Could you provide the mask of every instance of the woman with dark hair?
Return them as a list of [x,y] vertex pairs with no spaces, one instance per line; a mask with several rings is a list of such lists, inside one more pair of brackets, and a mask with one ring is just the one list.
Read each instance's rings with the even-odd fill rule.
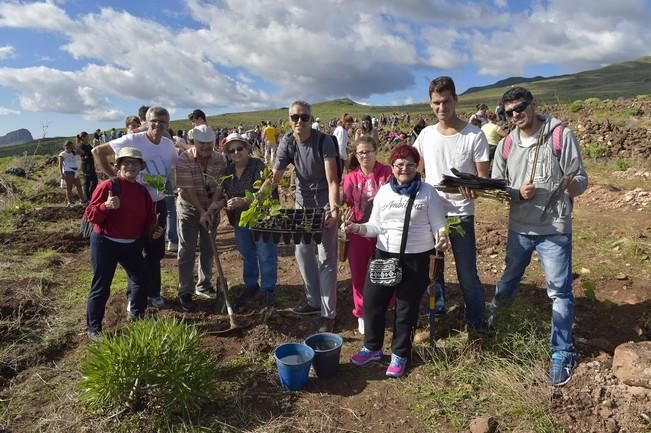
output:
[[[377,237],[374,259],[398,258],[403,276],[397,284],[390,286],[374,283],[367,277],[364,293],[364,320],[365,326],[364,345],[360,351],[351,357],[351,363],[360,366],[384,358],[382,353],[386,309],[392,297],[396,296],[396,307],[393,326],[392,357],[385,374],[390,377],[400,377],[405,373],[413,335],[417,322],[420,301],[427,287],[429,270],[429,257],[434,249],[441,251],[447,249],[448,240],[444,229],[446,222],[441,200],[435,188],[421,180],[416,168],[421,157],[413,146],[401,145],[394,149],[390,157],[393,175],[389,183],[382,186],[375,197],[369,221],[365,223],[344,222],[344,231],[365,237]],[[406,233],[404,229],[407,213],[409,217]]]
[[81,204],[85,203],[87,199],[83,191],[78,172],[78,166],[77,155],[74,144],[71,140],[67,140],[64,145],[64,150],[58,155],[59,161],[59,170],[61,175],[61,179],[65,182],[67,206],[70,207],[74,206],[72,198],[72,190],[73,184],[76,188],[77,192]]
[[[350,171],[343,179],[343,200],[349,207],[348,219],[354,223],[364,223],[368,221],[372,210],[374,197],[381,186],[387,183],[392,175],[391,168],[384,164],[377,162],[377,144],[372,136],[361,136],[356,145],[356,152],[351,156],[349,165]],[[353,314],[358,320],[358,331],[364,335],[363,304],[364,286],[369,262],[375,248],[376,239],[372,237],[363,237],[353,233],[348,234],[349,242],[348,258],[351,274],[353,298],[354,303]]]
[[92,154],[92,147],[89,142],[90,138],[89,134],[85,130],[77,136],[77,146],[80,152],[81,160],[81,171],[84,177],[84,182],[83,187],[86,198],[89,199],[92,195],[98,183],[98,179],[94,163],[94,158]]
[[414,126],[410,134],[411,139],[412,143],[414,142],[420,133],[425,127],[426,123],[423,117],[420,117],[418,121]]
[[377,143],[379,143],[379,139],[377,130],[373,126],[371,116],[367,114],[362,117],[361,123],[355,134],[355,142],[357,142],[361,136],[368,135],[372,136]]

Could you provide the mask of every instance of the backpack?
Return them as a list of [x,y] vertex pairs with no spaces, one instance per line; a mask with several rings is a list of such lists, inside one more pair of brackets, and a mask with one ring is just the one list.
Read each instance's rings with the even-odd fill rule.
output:
[[[323,146],[326,135],[332,139],[335,149],[335,158],[337,170],[337,181],[340,182],[342,178],[344,165],[343,161],[339,153],[338,142],[336,136],[322,133],[320,135],[318,146],[319,155],[321,159],[324,159],[323,154]],[[296,146],[296,142],[291,131],[285,135],[288,140],[288,153],[289,161],[295,166],[294,157],[297,150]]]
[[[83,238],[86,239],[90,238],[91,233],[93,228],[93,223],[88,220],[84,211],[80,225],[80,233]],[[119,197],[121,190],[121,185],[117,177],[111,177],[111,192],[113,196]]]
[[[557,158],[560,157],[561,152],[562,148],[562,142],[563,132],[565,128],[562,123],[558,123],[552,130],[552,152]],[[505,161],[507,160],[510,153],[513,142],[513,140],[510,133],[504,138],[504,142],[502,148],[502,156]]]

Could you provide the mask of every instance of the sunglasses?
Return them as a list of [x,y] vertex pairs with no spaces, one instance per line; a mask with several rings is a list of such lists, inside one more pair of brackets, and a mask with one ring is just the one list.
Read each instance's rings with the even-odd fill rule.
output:
[[523,112],[523,111],[527,109],[531,102],[532,101],[526,101],[526,100],[509,110],[506,110],[505,113],[507,117],[512,117],[514,114],[514,112],[519,114]]
[[294,114],[290,115],[291,122],[298,122],[299,119],[304,122],[306,122],[310,120],[311,119],[311,115],[309,114]]
[[231,148],[227,151],[232,154],[236,153],[237,152],[242,152],[244,149],[245,148],[241,146],[237,146],[239,147]]

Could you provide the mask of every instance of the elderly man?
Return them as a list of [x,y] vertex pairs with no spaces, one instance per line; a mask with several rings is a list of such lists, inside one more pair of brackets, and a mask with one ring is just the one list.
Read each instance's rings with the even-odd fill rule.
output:
[[[213,150],[215,143],[215,133],[208,125],[202,124],[192,129],[194,145],[179,156],[177,167],[177,187],[179,191],[177,206],[179,237],[178,265],[179,269],[179,296],[182,309],[187,312],[195,310],[196,306],[192,298],[193,293],[206,298],[216,298],[216,292],[211,284],[213,252],[213,236],[219,221],[219,212],[225,204],[220,183],[225,167],[225,162],[221,154]],[[197,238],[199,238],[199,247],[200,251],[197,282],[195,287],[193,275]]]
[[[115,156],[122,147],[134,147],[141,151],[146,167],[138,176],[138,182],[145,185],[155,205],[157,216],[157,224],[164,228],[166,224],[167,210],[164,191],[158,191],[145,183],[143,179],[143,174],[161,176],[165,184],[172,175],[177,159],[177,155],[174,144],[170,139],[164,136],[169,124],[169,112],[163,107],[151,107],[147,110],[146,117],[148,128],[147,132],[140,132],[123,136],[108,143],[95,147],[92,152],[99,167],[104,173],[111,177],[116,176],[116,171],[113,165],[109,162],[109,158]],[[160,261],[165,255],[165,239],[162,237],[157,239],[144,238],[144,253],[149,279],[148,300],[155,308],[163,308],[165,303],[161,296],[161,278]],[[126,308],[130,309],[130,300]],[[127,289],[128,297],[131,289]]]
[[337,248],[337,221],[338,213],[337,206],[339,195],[339,180],[337,174],[336,149],[331,137],[311,128],[312,113],[310,104],[304,101],[294,101],[289,108],[289,121],[293,131],[284,136],[279,145],[271,185],[276,188],[290,162],[294,165],[296,173],[296,208],[323,208],[326,213],[322,241],[318,246],[318,254],[313,244],[298,243],[295,248],[295,254],[299,269],[305,284],[306,304],[293,310],[299,315],[322,314],[320,331],[333,331],[336,312]]

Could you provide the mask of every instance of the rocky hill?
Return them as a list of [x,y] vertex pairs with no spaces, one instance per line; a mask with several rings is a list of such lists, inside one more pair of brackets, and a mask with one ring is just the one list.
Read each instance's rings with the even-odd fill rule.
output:
[[3,136],[0,136],[0,146],[22,144],[27,143],[33,141],[33,138],[29,130],[23,128],[10,132]]

